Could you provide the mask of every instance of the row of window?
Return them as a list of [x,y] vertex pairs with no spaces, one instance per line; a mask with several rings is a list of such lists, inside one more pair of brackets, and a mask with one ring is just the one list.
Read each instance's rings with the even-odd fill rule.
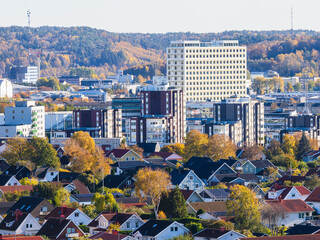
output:
[[186,85],[214,85],[212,84],[217,85],[221,84],[222,85],[231,84],[235,85],[236,84],[245,84],[245,82],[243,81],[225,81],[221,82],[223,81],[219,81],[211,82],[213,81],[207,82],[198,81],[196,82],[186,82]]
[[230,91],[225,92],[192,92],[186,93],[186,96],[192,96],[207,95],[228,95],[241,94],[245,94],[245,91]]
[[[186,49],[185,53],[211,53],[234,52],[245,52],[245,48],[220,48],[218,49]],[[168,49],[168,53],[183,53],[183,49]]]
[[242,86],[238,87],[240,86],[224,86],[225,87],[219,86],[221,87],[217,86],[219,87],[210,87],[211,88],[209,89],[209,87],[190,87],[191,88],[187,87],[186,89],[187,91],[190,90],[190,91],[194,90],[224,90],[228,89],[227,90],[231,89],[242,89]]

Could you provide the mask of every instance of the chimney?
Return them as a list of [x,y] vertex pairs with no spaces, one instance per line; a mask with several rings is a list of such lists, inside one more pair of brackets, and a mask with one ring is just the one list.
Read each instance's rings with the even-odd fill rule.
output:
[[22,213],[21,210],[17,209],[16,208],[15,215],[15,221],[19,221],[18,220],[20,217]]
[[116,230],[112,230],[112,234],[114,234],[118,235],[118,231]]

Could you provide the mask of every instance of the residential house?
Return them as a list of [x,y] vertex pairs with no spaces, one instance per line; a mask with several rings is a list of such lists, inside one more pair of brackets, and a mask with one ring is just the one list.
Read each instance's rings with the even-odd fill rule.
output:
[[228,159],[219,159],[217,162],[221,163],[225,163],[230,167],[235,170],[240,167],[241,167],[242,164],[241,161],[240,161],[236,159],[230,158]]
[[270,167],[274,168],[278,168],[272,164],[269,160],[248,160],[242,165],[243,173],[259,174],[257,173],[259,173],[264,170],[265,170]]
[[256,185],[253,189],[252,191],[254,192],[259,200],[263,200],[264,199],[266,194],[259,185]]
[[215,202],[193,202],[187,203],[187,212],[190,214],[196,214],[200,208],[201,209],[202,209],[209,214],[216,218],[220,217],[224,217],[224,219],[227,215],[227,209],[226,202],[222,201],[219,201]]
[[14,201],[9,201],[11,202],[0,202],[0,216],[3,216],[4,218],[5,214],[6,216],[9,210],[15,203]]
[[33,171],[33,176],[37,178],[40,182],[52,182],[53,180],[58,174],[59,173],[58,170],[55,169],[50,167],[39,167]]
[[50,218],[43,224],[41,228],[36,235],[41,236],[45,236],[49,238],[51,240],[60,240],[71,239],[85,236],[85,235],[81,229],[74,223],[69,219],[65,219],[65,218],[60,217],[58,218]]
[[41,227],[41,226],[34,217],[30,214],[21,212],[22,211],[16,210],[18,211],[13,211],[8,213],[5,218],[1,221],[0,226],[0,234],[5,235],[23,234],[24,235],[35,235]]
[[0,198],[3,198],[4,196],[4,194],[9,193],[14,193],[29,192],[33,190],[33,186],[31,185],[17,185],[13,186],[0,186]]
[[2,235],[2,240],[45,240],[40,236],[28,236],[20,234],[21,235]]
[[94,239],[111,240],[135,240],[137,239],[130,236],[122,234],[120,234],[117,232],[113,233],[101,232],[97,232],[97,233],[89,237],[89,239]]
[[266,199],[265,204],[267,204],[278,211],[283,211],[285,215],[283,219],[279,219],[279,220],[276,224],[277,226],[281,226],[283,225],[287,227],[294,226],[295,224],[299,224],[306,221],[308,218],[312,216],[312,212],[314,212],[314,209],[313,209],[301,199],[295,199],[285,200],[279,199],[281,200],[267,200]]
[[205,185],[202,181],[192,170],[179,168],[180,169],[175,169],[170,172],[171,178],[171,182],[174,187],[177,186],[181,189],[188,190],[202,191],[204,189]]
[[292,235],[276,236],[272,237],[274,236],[255,237],[249,238],[241,238],[238,240],[320,240],[320,235],[316,234],[312,235]]
[[320,155],[320,151],[318,150],[311,150],[306,153],[302,155],[302,158],[304,162],[318,161],[317,160],[319,159]]
[[63,217],[70,220],[77,225],[87,225],[93,220],[80,210],[76,208],[70,208],[63,206],[65,207],[57,207],[51,211],[48,215],[46,215],[44,219],[45,221],[49,219],[50,218],[57,218],[61,216],[65,216]]
[[183,157],[175,153],[165,152],[154,152],[149,155],[148,155],[147,159],[150,158],[161,158],[168,161],[169,160],[174,160],[183,161]]
[[105,232],[111,223],[112,224],[119,224],[120,228],[120,231],[132,231],[140,227],[144,222],[140,217],[140,216],[134,213],[110,213],[102,212],[94,219],[88,224],[90,234],[94,234],[98,232],[104,231]]
[[181,224],[175,221],[157,220],[149,220],[144,224],[133,232],[131,235],[140,240],[165,240],[180,236],[189,233],[189,230]]
[[0,186],[17,186],[21,185],[19,181],[14,177],[16,176],[8,175],[2,175],[1,173],[0,178]]
[[213,174],[208,180],[208,185],[213,186],[213,185],[217,185],[219,183],[223,183],[229,186],[236,184],[247,186],[250,184],[255,185],[257,185],[259,181],[259,179],[255,174],[249,173],[240,173],[242,174],[236,173],[231,173],[227,174]]
[[183,196],[185,200],[185,202],[204,202],[204,200],[197,191],[191,190],[187,190],[179,189]]
[[67,189],[70,193],[75,194],[73,193],[80,194],[90,194],[90,192],[88,188],[84,183],[79,180],[75,180],[70,183],[69,183],[63,185],[65,189]]
[[168,168],[175,169],[178,163],[182,165],[183,164],[179,161],[174,159],[170,160],[166,160],[160,157],[156,158],[146,158],[144,161],[148,163],[150,168],[155,169],[164,168]]
[[219,229],[211,229],[207,228],[200,231],[193,235],[194,239],[195,240],[238,240],[239,238],[246,237],[246,236],[235,231],[231,230],[226,230],[226,228],[222,227]]
[[[285,181],[289,181],[293,183],[303,183],[301,182],[305,181],[306,177],[308,173],[304,176],[299,176],[285,175],[278,179],[274,182],[273,183],[268,185],[267,187],[271,187],[275,184],[281,185],[285,185],[284,184]],[[310,172],[311,168],[309,171]]]
[[152,153],[155,152],[159,152],[161,148],[159,143],[137,143],[138,147],[143,149],[144,150],[143,153],[144,157],[146,157]]
[[306,174],[305,176],[308,177],[313,175],[317,175],[320,176],[320,166],[315,167],[317,168],[313,168],[309,169],[309,170]]
[[76,202],[80,205],[88,205],[92,204],[92,199],[94,194],[74,194],[70,196],[70,202]]
[[18,180],[22,180],[20,179],[27,177],[28,179],[31,175],[31,171],[27,168],[23,166],[10,166],[5,170],[3,171],[1,175],[7,175],[16,176],[14,177]]
[[106,157],[107,157],[115,161],[141,161],[142,159],[142,157],[131,149],[113,149],[106,153]]
[[149,163],[143,160],[144,161],[119,161],[112,164],[111,165],[115,172],[115,175],[125,174],[126,175],[134,176],[138,170],[142,168],[147,167],[150,165]]
[[309,223],[307,224],[298,224],[291,227],[287,230],[286,231],[286,235],[304,235],[306,234],[311,235],[316,234],[320,234],[320,226],[316,226]]
[[68,172],[59,172],[59,173],[53,180],[53,181],[64,182],[71,182],[77,179],[79,179],[77,178],[81,175],[80,173]]
[[8,168],[9,166],[9,164],[5,161],[7,160],[2,160],[4,159],[0,160],[0,172],[2,172]]
[[231,192],[229,189],[204,189],[203,191],[199,193],[202,198],[203,198],[205,202],[225,201],[227,201]]
[[97,185],[97,189],[101,188],[103,186],[109,188],[118,188],[123,190],[128,188],[130,189],[134,188],[134,182],[135,182],[133,178],[129,176],[121,175],[108,175]]
[[293,199],[299,199],[304,200],[309,196],[311,192],[306,188],[303,186],[295,186],[291,187],[283,186],[275,184],[276,185],[273,185],[267,193],[265,197],[266,199],[271,200],[277,200],[280,198],[284,200]]
[[185,165],[185,167],[186,167],[194,171],[194,172],[206,185],[210,185],[209,180],[213,175],[218,174],[223,174],[236,173],[232,168],[225,163],[214,162],[211,158],[203,157],[191,157]]
[[30,213],[37,221],[41,223],[46,215],[54,209],[54,206],[44,198],[37,197],[23,196],[10,208],[8,212],[12,212],[18,210],[19,210],[24,213]]
[[320,187],[318,186],[316,187],[315,187],[308,197],[305,200],[306,203],[314,209],[315,209],[318,214],[320,213]]

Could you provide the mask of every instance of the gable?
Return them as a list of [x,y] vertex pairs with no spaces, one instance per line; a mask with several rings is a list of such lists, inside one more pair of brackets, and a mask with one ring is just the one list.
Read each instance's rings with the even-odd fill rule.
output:
[[215,175],[216,174],[225,174],[232,173],[236,173],[232,168],[225,163],[223,163],[223,165],[218,168],[213,174]]
[[257,170],[256,169],[256,168],[249,160],[242,165],[243,170],[247,172],[248,171],[252,172]]

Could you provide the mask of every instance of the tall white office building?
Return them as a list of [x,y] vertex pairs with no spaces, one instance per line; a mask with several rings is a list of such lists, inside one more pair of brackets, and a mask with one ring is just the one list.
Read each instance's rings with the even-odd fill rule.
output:
[[167,77],[170,85],[184,90],[186,101],[205,101],[207,100],[220,101],[234,95],[241,97],[246,96],[246,79],[247,73],[246,46],[239,46],[238,40],[225,40],[221,41],[204,42],[196,41],[173,41],[167,49]]
[[17,136],[26,137],[31,137],[35,136],[40,137],[45,137],[45,110],[43,106],[35,106],[35,101],[15,101],[15,107],[5,107],[5,125],[0,125],[0,137],[13,137]]

